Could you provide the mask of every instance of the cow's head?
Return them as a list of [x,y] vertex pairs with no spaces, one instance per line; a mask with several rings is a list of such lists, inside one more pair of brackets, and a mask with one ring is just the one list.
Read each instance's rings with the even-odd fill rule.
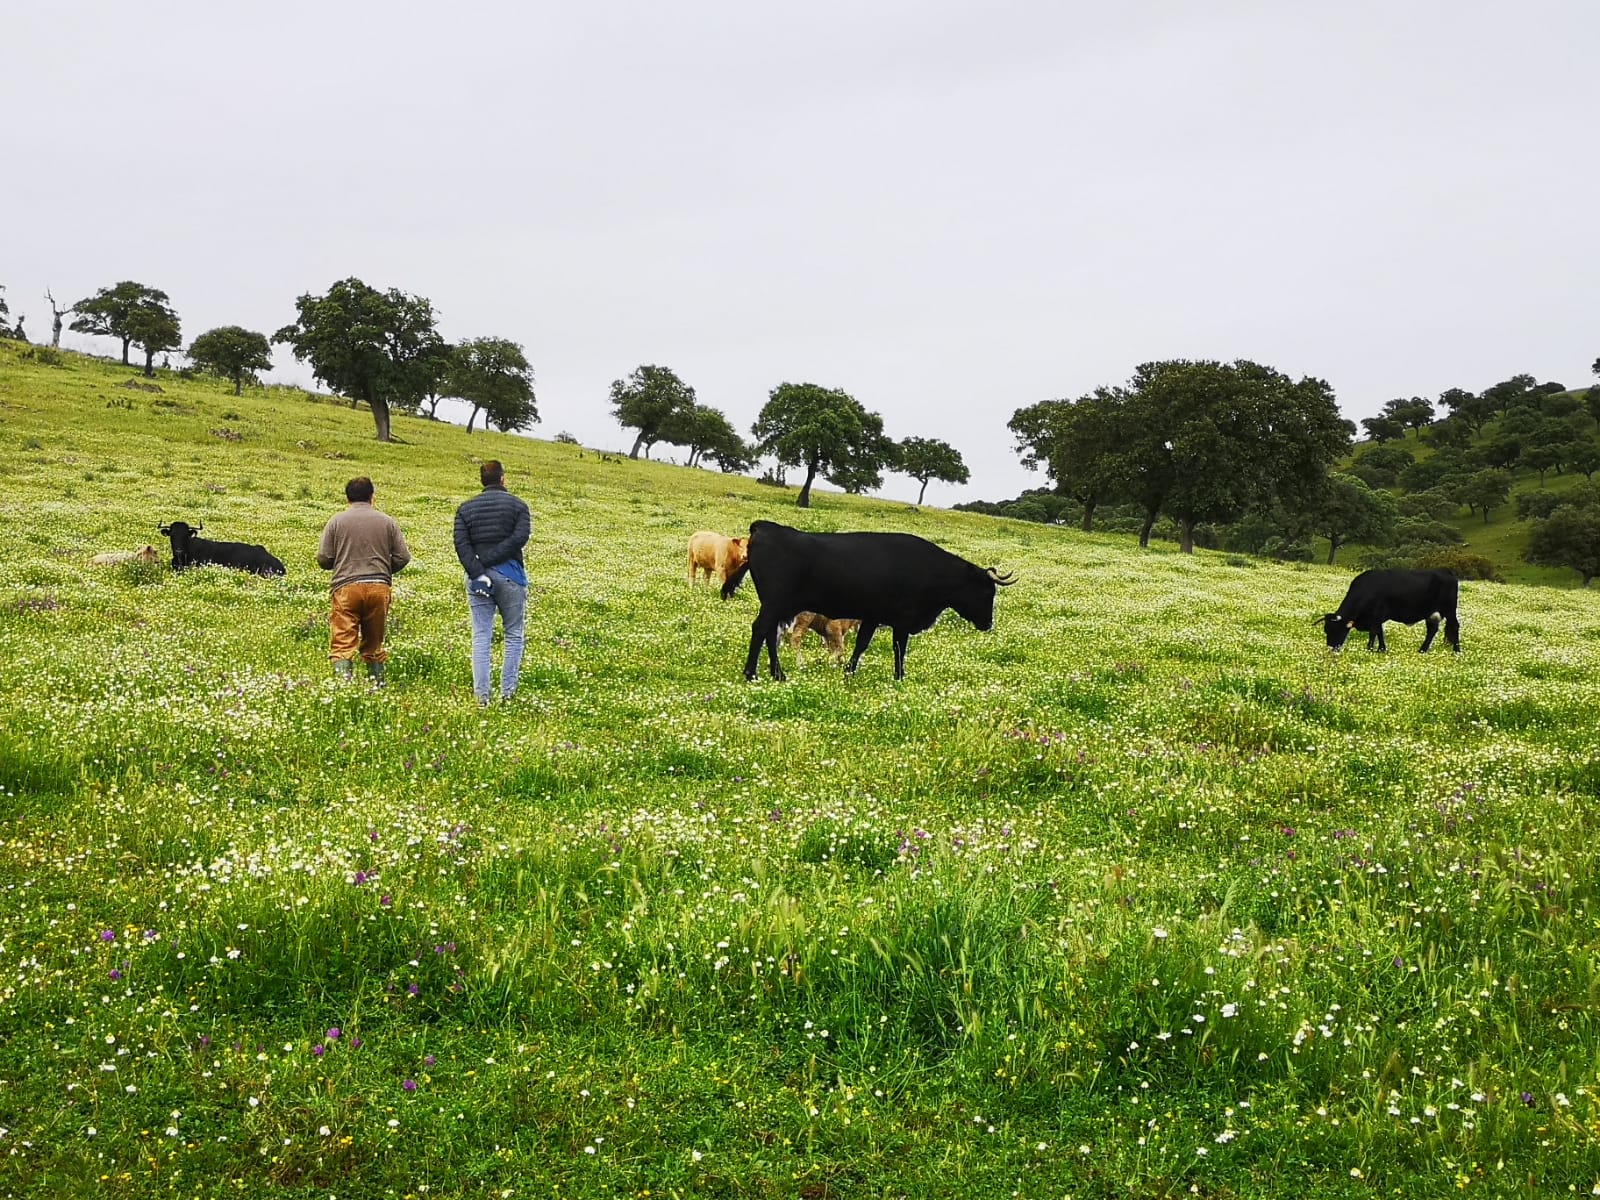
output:
[[1331,651],[1338,652],[1345,643],[1351,630],[1354,626],[1354,620],[1345,617],[1338,613],[1329,613],[1320,618],[1323,625],[1327,643]]
[[960,588],[950,607],[981,631],[988,632],[993,628],[994,600],[998,587],[1009,586],[1016,582],[1015,575],[1008,573],[1003,574],[993,567],[985,569],[973,567],[965,586]]
[[730,574],[744,566],[748,557],[748,537],[729,537],[726,558],[726,570]]
[[169,539],[172,552],[172,568],[177,571],[187,565],[189,560],[188,549],[191,538],[203,528],[203,524],[192,527],[182,521],[176,521],[158,526],[160,533]]

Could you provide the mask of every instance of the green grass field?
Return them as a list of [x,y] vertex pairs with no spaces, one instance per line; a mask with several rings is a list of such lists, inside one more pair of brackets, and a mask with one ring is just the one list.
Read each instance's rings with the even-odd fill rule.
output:
[[[162,375],[159,394],[122,388],[128,369],[72,356],[47,368],[0,350],[0,1196],[1171,1197],[1561,1195],[1600,1192],[1600,980],[1595,803],[1600,792],[1600,598],[1580,590],[1464,584],[1462,656],[1415,654],[1421,628],[1390,627],[1390,655],[1327,654],[1313,620],[1340,600],[1349,572],[1134,545],[1133,540],[825,494],[798,512],[792,489],[398,417],[399,444],[377,445],[368,414],[280,388],[245,394]],[[738,532],[759,516],[817,529],[904,529],[1017,575],[987,635],[950,616],[912,641],[906,681],[896,684],[886,634],[848,679],[815,650],[785,684],[741,679],[754,591],[728,601],[684,583],[684,543],[696,528]],[[449,538],[454,505],[476,490],[476,458],[499,457],[534,512],[529,639],[520,696],[480,713],[469,692],[467,612]],[[326,664],[326,578],[313,563],[317,536],[354,474],[370,474],[417,556],[397,584],[387,691],[336,685]],[[87,565],[94,552],[136,548],[177,517],[278,553],[288,578]]]

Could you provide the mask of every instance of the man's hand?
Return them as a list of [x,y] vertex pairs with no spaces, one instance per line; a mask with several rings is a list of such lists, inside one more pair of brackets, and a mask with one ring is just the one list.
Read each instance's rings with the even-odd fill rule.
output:
[[489,575],[483,574],[470,580],[469,589],[472,595],[487,597],[492,596],[492,583]]

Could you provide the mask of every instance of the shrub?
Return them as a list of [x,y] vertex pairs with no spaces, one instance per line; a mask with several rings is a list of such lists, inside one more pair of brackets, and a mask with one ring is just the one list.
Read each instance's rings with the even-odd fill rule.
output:
[[568,431],[563,430],[555,435],[554,441],[560,444],[573,445],[579,444],[577,438]]
[[50,367],[64,367],[64,358],[61,352],[54,348],[46,346],[31,346],[19,352],[18,359],[35,362],[39,365]]
[[1449,570],[1461,579],[1504,582],[1493,562],[1485,556],[1466,551],[1441,549],[1429,551],[1415,557],[1413,565],[1420,568]]
[[1550,516],[1552,512],[1567,501],[1562,494],[1544,491],[1520,492],[1516,498],[1517,517],[1519,521],[1535,518],[1541,519]]

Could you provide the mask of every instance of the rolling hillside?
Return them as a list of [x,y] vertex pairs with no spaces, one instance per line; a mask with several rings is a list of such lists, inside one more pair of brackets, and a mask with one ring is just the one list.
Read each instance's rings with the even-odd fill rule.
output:
[[[1129,538],[827,494],[799,512],[791,488],[401,417],[382,446],[366,413],[305,394],[158,377],[159,393],[126,387],[128,369],[72,356],[49,368],[0,349],[0,1186],[0,1195],[606,1196],[1297,1196],[1586,1194],[1600,1176],[1600,770],[1600,595],[1569,589],[1463,584],[1463,654],[1416,655],[1420,629],[1390,627],[1391,654],[1327,653],[1317,621],[1343,594],[1349,570],[1135,546]],[[886,636],[848,678],[813,651],[782,685],[740,676],[756,601],[749,584],[729,602],[683,579],[688,534],[743,529],[757,517],[820,529],[904,529],[1017,576],[986,635],[950,614],[912,641],[905,681],[896,683]],[[534,513],[528,646],[519,696],[480,712],[469,691],[467,615],[450,526],[483,457],[499,457]],[[417,557],[397,581],[387,690],[336,683],[326,663],[327,577],[313,563],[317,536],[354,474],[370,475]],[[176,517],[273,550],[288,577],[88,564],[94,552],[135,549]]]

